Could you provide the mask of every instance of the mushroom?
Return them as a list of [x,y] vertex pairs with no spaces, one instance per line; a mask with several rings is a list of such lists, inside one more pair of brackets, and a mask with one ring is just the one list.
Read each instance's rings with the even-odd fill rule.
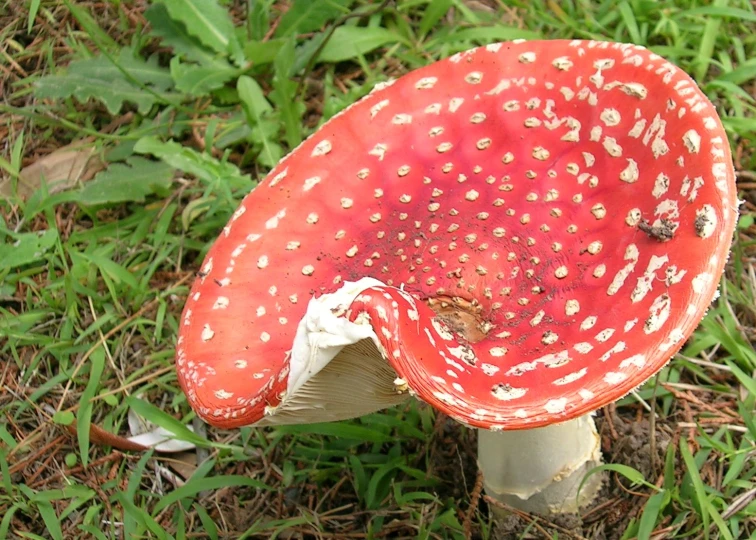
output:
[[600,462],[599,442],[591,413],[631,392],[664,366],[695,329],[713,299],[726,261],[738,210],[729,142],[714,107],[686,73],[640,46],[606,42],[553,40],[497,43],[463,52],[384,84],[327,123],[288,156],[245,198],[209,251],[185,306],[177,349],[177,371],[190,404],[205,421],[222,428],[344,420],[392,405],[413,395],[467,426],[479,428],[479,461],[490,496],[536,513],[572,512],[589,502],[600,486],[599,475],[591,476],[579,505],[574,494],[586,471]]

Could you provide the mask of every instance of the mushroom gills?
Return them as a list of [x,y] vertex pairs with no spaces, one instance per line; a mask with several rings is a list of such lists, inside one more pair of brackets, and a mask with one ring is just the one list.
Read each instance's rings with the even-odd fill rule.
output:
[[[398,391],[395,384],[396,374],[383,357],[372,339],[364,339],[346,346],[315,375],[302,384],[297,391],[287,398],[283,399],[281,404],[254,425],[258,426],[311,424],[338,421],[354,418],[400,404],[408,398],[409,394]],[[361,397],[357,401],[354,397],[356,393]]]

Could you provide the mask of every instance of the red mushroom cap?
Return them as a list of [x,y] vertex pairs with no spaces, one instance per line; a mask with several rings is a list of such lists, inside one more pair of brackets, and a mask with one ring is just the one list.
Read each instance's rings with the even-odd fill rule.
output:
[[363,277],[379,279],[359,294],[344,317],[368,325],[400,379],[417,396],[465,423],[485,428],[522,429],[568,420],[610,403],[647,380],[673,356],[697,325],[712,300],[727,257],[737,215],[736,187],[727,137],[714,108],[688,75],[657,55],[635,45],[579,41],[517,41],[473,49],[415,71],[381,87],[327,123],[285,159],[247,196],[208,255],[186,305],[177,354],[178,376],[192,406],[210,423],[228,427],[255,423],[286,395],[294,337],[312,296],[322,298]]

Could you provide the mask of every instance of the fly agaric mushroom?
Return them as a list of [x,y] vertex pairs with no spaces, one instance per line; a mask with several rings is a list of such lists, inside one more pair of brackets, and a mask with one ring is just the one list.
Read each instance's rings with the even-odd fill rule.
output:
[[[737,214],[736,188],[727,138],[715,109],[689,76],[659,56],[635,45],[580,41],[514,41],[465,51],[385,84],[329,122],[283,160],[242,203],[208,254],[185,307],[177,350],[178,377],[192,407],[206,422],[221,427],[331,421],[359,416],[415,396],[462,423],[480,429],[479,454],[488,494],[523,509],[541,513],[576,510],[575,489],[586,470],[600,462],[598,439],[590,413],[632,391],[664,366],[694,330],[713,298],[726,261]],[[582,491],[595,494],[597,481]]]

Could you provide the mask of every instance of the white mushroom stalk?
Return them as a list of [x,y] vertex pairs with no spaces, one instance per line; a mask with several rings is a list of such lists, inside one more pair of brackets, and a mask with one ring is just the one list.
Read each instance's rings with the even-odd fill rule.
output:
[[[484,478],[484,487],[487,494],[501,503],[528,512],[542,515],[574,513],[593,502],[601,487],[603,475],[598,473],[587,474],[594,468],[601,465],[600,440],[592,415],[584,415],[570,421],[545,427],[521,431],[495,431],[478,429],[478,464]],[[500,514],[506,513],[494,506],[493,511]]]
[[540,513],[571,512],[592,501],[601,479],[593,476],[575,503],[575,486],[600,460],[591,413],[631,392],[664,366],[696,328],[715,295],[737,220],[736,181],[726,135],[715,109],[687,74],[657,55],[635,45],[574,40],[497,43],[460,53],[383,85],[333,119],[279,163],[239,207],[208,254],[185,306],[177,350],[178,378],[197,415],[218,427],[335,421],[387,407],[413,395],[465,425],[480,429],[480,462],[488,492],[508,504]]

